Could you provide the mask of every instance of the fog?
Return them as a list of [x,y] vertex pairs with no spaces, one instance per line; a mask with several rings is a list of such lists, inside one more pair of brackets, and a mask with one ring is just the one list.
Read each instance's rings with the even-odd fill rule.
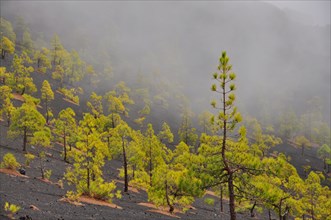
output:
[[114,75],[128,78],[137,74],[149,74],[156,72],[180,88],[190,98],[192,110],[199,112],[205,109],[210,110],[212,75],[217,69],[218,61],[221,51],[226,50],[237,76],[237,94],[240,111],[251,114],[258,114],[262,108],[275,115],[284,108],[302,112],[307,106],[307,100],[319,95],[323,104],[324,119],[330,122],[330,24],[312,25],[300,19],[304,12],[279,8],[267,2],[251,1],[221,1],[217,2],[187,1],[176,2],[172,1],[108,1],[51,1],[47,2],[35,1],[1,1],[1,16],[13,21],[17,15],[22,16],[33,31],[33,38],[39,32],[43,32],[47,41],[56,33],[60,36],[62,42],[65,47],[78,50],[87,60],[97,65],[104,62],[110,62]]

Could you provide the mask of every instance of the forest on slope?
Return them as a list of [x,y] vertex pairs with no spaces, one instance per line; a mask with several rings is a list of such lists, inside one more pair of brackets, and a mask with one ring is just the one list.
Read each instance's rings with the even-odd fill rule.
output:
[[[219,197],[219,209],[223,214],[223,201],[229,199],[226,217],[234,220],[239,213],[248,213],[252,217],[259,214],[262,219],[275,216],[279,219],[290,217],[308,219],[329,219],[331,214],[330,169],[331,164],[330,127],[325,99],[325,85],[318,87],[314,93],[302,94],[297,100],[290,96],[284,103],[278,96],[277,108],[273,110],[263,95],[250,103],[241,116],[236,106],[236,96],[242,96],[236,89],[251,83],[247,80],[239,82],[241,75],[232,73],[232,62],[236,71],[236,59],[223,52],[206,78],[214,80],[201,91],[195,91],[190,94],[198,100],[196,104],[187,94],[191,91],[183,89],[199,77],[175,82],[175,68],[172,75],[166,75],[159,72],[150,72],[144,68],[133,70],[128,63],[119,65],[119,60],[113,60],[99,49],[92,50],[89,44],[84,48],[79,44],[68,47],[60,35],[54,34],[47,39],[40,37],[39,29],[28,25],[23,17],[16,17],[11,20],[1,17],[1,35],[0,104],[2,132],[0,136],[2,171],[17,170],[22,164],[27,172],[34,165],[40,172],[41,179],[50,181],[54,167],[47,165],[55,148],[65,167],[57,183],[66,191],[60,193],[68,203],[79,202],[84,197],[111,202],[131,193],[129,189],[133,187],[147,192],[146,200],[159,207],[165,206],[173,218],[179,210],[187,211],[195,200],[212,191]],[[112,161],[120,162],[116,175],[122,182],[124,190],[118,190],[117,183],[105,174]],[[11,216],[17,212],[14,200],[7,206],[2,198],[5,193],[1,190],[1,211]],[[325,76],[325,65],[321,59],[319,80]],[[203,107],[195,108],[201,99],[213,102]],[[23,151],[24,156],[18,164],[15,158]],[[295,103],[307,99],[306,108]],[[204,202],[213,206],[214,200],[207,197]],[[16,155],[5,153],[14,148]],[[291,150],[295,152],[292,158],[286,153]],[[292,81],[297,77],[291,76],[288,81]],[[285,62],[286,58],[282,58],[279,62]],[[106,40],[97,43],[106,44]],[[238,106],[245,106],[244,101]]]

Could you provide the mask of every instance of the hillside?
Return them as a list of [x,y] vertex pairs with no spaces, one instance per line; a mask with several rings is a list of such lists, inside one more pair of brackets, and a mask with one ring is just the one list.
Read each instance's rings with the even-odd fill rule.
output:
[[[331,136],[328,91],[331,86],[324,83],[328,77],[330,53],[324,49],[329,45],[330,26],[305,26],[290,19],[283,11],[265,3],[238,4],[218,3],[198,5],[194,3],[176,3],[178,7],[172,11],[169,3],[133,4],[105,3],[77,5],[65,2],[50,8],[54,3],[25,4],[0,3],[6,10],[0,24],[1,42],[0,91],[0,217],[6,219],[229,219],[302,219],[331,220]],[[210,54],[202,59],[196,59],[204,54],[203,44],[220,41],[217,45],[229,50],[221,52],[218,59]],[[115,18],[123,9],[127,9],[121,22]],[[55,20],[49,19],[62,9],[64,14]],[[308,61],[315,63],[316,74],[311,76],[312,68]],[[91,12],[91,19],[77,18]],[[151,19],[151,11],[159,12],[159,16]],[[227,34],[215,30],[219,25]],[[105,12],[106,6],[110,7],[110,16]],[[31,11],[37,10],[41,13],[33,16]],[[231,17],[230,11],[241,12]],[[301,32],[308,33],[298,40]],[[110,19],[108,23],[102,23],[103,19]],[[242,31],[240,35],[232,26]],[[187,33],[191,33],[193,38],[187,38]]]

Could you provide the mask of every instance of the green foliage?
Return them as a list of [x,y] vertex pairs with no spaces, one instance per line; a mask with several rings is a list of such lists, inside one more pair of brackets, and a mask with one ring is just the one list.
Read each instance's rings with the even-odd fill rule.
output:
[[47,70],[52,68],[50,57],[50,52],[47,48],[43,47],[39,50],[36,50],[33,56],[34,59],[37,65],[38,70],[43,73],[46,73]]
[[11,40],[4,36],[1,39],[0,49],[2,54],[2,59],[5,59],[5,57],[7,53],[9,54],[13,54],[15,50],[15,45]]
[[65,77],[64,73],[65,75],[64,69],[60,66],[62,65],[56,65],[55,70],[52,74],[52,78],[59,81],[60,83],[60,87],[63,87],[64,77]]
[[323,160],[324,164],[324,168],[322,169],[326,170],[327,166],[327,161],[329,160],[330,162],[331,158],[331,148],[327,145],[325,144],[323,145],[318,149],[317,154],[318,157]]
[[179,128],[178,133],[181,142],[182,141],[186,143],[186,144],[191,146],[195,146],[196,141],[198,137],[198,136],[196,133],[196,129],[192,126],[192,122],[191,119],[193,115],[189,110],[185,108],[183,111],[182,115],[182,119],[181,124]]
[[45,164],[46,162],[46,156],[45,152],[47,148],[49,148],[51,144],[50,139],[51,141],[51,132],[49,128],[47,127],[45,127],[33,133],[33,137],[31,139],[31,144],[35,145],[37,149],[37,151],[39,155],[39,166],[41,173],[42,178],[45,179],[43,178],[50,179],[48,178],[47,177],[48,174],[50,178],[51,172],[50,170],[46,170]]
[[96,199],[103,200],[111,202],[111,200],[114,196],[114,194],[113,192],[116,188],[116,186],[114,182],[106,183],[102,181],[92,181],[89,192],[82,192],[82,194],[88,193],[88,195]]
[[66,108],[68,109],[61,110],[58,115],[57,119],[55,120],[54,127],[53,131],[59,141],[63,144],[64,152],[64,160],[67,161],[67,144],[75,135],[74,135],[77,130],[76,126],[75,113],[71,108]]
[[8,153],[3,156],[3,162],[1,162],[1,167],[4,168],[14,170],[16,170],[20,165],[16,160],[15,156],[13,154],[9,153]]
[[6,202],[5,203],[5,204],[4,208],[5,212],[9,212],[8,217],[11,219],[16,219],[12,216],[16,213],[21,209],[21,207],[17,205]]
[[76,149],[71,150],[68,155],[73,162],[73,167],[69,167],[66,172],[65,177],[68,181],[68,183],[74,185],[77,193],[101,199],[109,199],[113,197],[113,193],[112,192],[115,187],[114,183],[104,183],[102,176],[102,168],[105,163],[104,158],[110,156],[107,144],[102,141],[102,126],[100,126],[102,121],[87,113],[79,123],[78,130],[76,134],[78,137],[76,144]]
[[73,89],[60,88],[59,90],[65,97],[67,99],[70,101],[74,102],[75,104],[79,105],[79,97],[80,96],[76,95],[78,91],[76,89],[72,88]]
[[26,51],[28,54],[32,54],[34,49],[34,44],[31,38],[30,32],[28,31],[24,31],[23,35],[22,44],[23,47],[25,52]]
[[299,128],[299,122],[297,116],[294,111],[290,110],[286,111],[285,111],[280,115],[279,124],[279,128],[278,130],[281,137],[286,140],[292,138],[298,130]]
[[91,93],[90,99],[87,103],[87,105],[91,112],[95,117],[99,117],[103,114],[102,97],[103,96],[99,96],[94,92]]
[[162,125],[162,128],[158,135],[158,139],[159,138],[161,142],[166,143],[172,143],[174,140],[174,136],[169,126],[165,121]]
[[21,107],[18,108],[13,111],[12,122],[9,128],[8,134],[12,137],[15,138],[22,136],[23,136],[23,151],[26,151],[26,145],[28,141],[28,138],[31,137],[34,132],[42,130],[46,122],[45,118],[42,116],[36,108],[36,106],[30,103],[23,103]]
[[29,153],[28,153],[24,155],[25,157],[25,165],[28,166],[30,165],[31,161],[35,159],[35,156],[33,154]]
[[52,170],[48,169],[49,170],[45,170],[44,177],[45,179],[49,180],[51,176],[52,172]]
[[195,196],[202,196],[203,191],[201,189],[202,184],[201,180],[195,177],[194,174],[190,168],[193,163],[195,163],[196,158],[193,154],[189,152],[189,147],[184,143],[177,145],[175,152],[173,160],[174,162],[170,164],[162,164],[158,166],[158,169],[155,169],[153,173],[152,184],[148,191],[148,199],[157,205],[167,205],[169,208],[169,212],[173,212],[175,205],[178,205],[183,209],[194,201]]
[[311,145],[310,141],[305,137],[303,136],[297,136],[296,138],[295,136],[294,142],[297,146],[301,147],[302,154],[303,156],[304,152],[305,147],[310,147]]
[[81,196],[81,194],[71,191],[67,191],[66,195],[66,199],[67,198],[71,201],[78,201],[80,196]]
[[31,60],[24,50],[20,56],[14,55],[12,62],[12,66],[13,72],[8,79],[8,85],[15,91],[21,94],[22,96],[26,91],[26,93],[31,94],[37,91],[37,89],[30,74],[30,73],[34,71],[34,68],[30,65],[32,61]]
[[12,100],[13,96],[11,92],[12,92],[12,90],[9,86],[3,85],[4,86],[0,86],[0,118],[5,119],[7,122],[8,127],[10,124],[12,115],[15,108],[13,105]]
[[16,42],[16,35],[13,29],[11,22],[8,21],[2,17],[0,17],[0,37],[2,38],[4,36],[8,38],[11,42]]
[[49,121],[49,119],[52,115],[52,113],[49,107],[49,105],[50,101],[54,100],[54,93],[48,81],[46,80],[44,80],[42,85],[41,92],[41,99],[43,102],[45,107],[46,115],[46,123],[50,122]]
[[211,198],[207,197],[209,198],[205,198],[204,201],[205,203],[211,206],[214,206],[215,200],[216,199]]

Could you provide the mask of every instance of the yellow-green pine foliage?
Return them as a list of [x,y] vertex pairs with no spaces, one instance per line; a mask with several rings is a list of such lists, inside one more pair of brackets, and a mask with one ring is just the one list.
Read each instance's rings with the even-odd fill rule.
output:
[[50,101],[54,100],[54,93],[48,81],[46,80],[44,80],[42,85],[41,92],[41,100],[43,101],[46,113],[46,123],[50,122],[49,121],[49,119],[52,114],[50,109],[49,106]]
[[27,52],[27,54],[33,54],[34,50],[34,44],[32,38],[31,40],[31,35],[29,31],[30,30],[26,30],[25,32],[24,30],[22,42],[22,47],[23,47],[25,52]]
[[56,66],[61,64],[61,54],[64,49],[61,43],[59,36],[56,34],[54,34],[53,38],[52,38],[50,43],[51,45],[51,54],[52,62],[53,66]]
[[196,140],[198,139],[198,135],[196,134],[196,130],[192,125],[192,121],[193,113],[186,107],[185,107],[182,113],[182,115],[181,124],[179,128],[178,133],[180,140],[181,141],[185,142],[187,145],[191,146],[195,146]]
[[7,53],[8,54],[13,54],[15,51],[15,44],[8,38],[4,36],[1,39],[0,49],[1,51],[1,55],[2,59],[5,59]]
[[12,120],[12,122],[9,128],[8,135],[14,138],[23,137],[23,151],[26,151],[26,146],[28,142],[28,138],[32,136],[34,132],[41,130],[42,130],[46,122],[45,118],[42,115],[37,109],[36,105],[30,102],[25,102],[27,103],[24,103],[19,107],[13,111]]
[[52,74],[52,78],[59,81],[60,82],[60,86],[61,88],[63,87],[64,77],[65,73],[64,70],[61,65],[56,65],[55,70]]
[[87,103],[87,105],[93,115],[98,118],[99,117],[103,114],[102,98],[103,97],[98,95],[94,92],[91,93],[90,99]]
[[44,47],[43,46],[40,50],[36,50],[33,56],[33,60],[34,59],[36,64],[37,64],[38,71],[43,72],[41,73],[46,73],[47,70],[52,68],[50,57],[50,53],[49,49],[48,49]]
[[39,158],[39,166],[41,173],[42,178],[45,179],[43,178],[50,179],[45,176],[47,176],[46,171],[47,171],[45,167],[46,157],[46,149],[51,147],[51,132],[49,128],[45,126],[44,128],[33,133],[33,137],[31,139],[31,144],[35,146],[36,146]]
[[109,151],[106,143],[102,142],[102,124],[100,120],[93,117],[93,115],[86,113],[83,118],[79,123],[78,132],[78,140],[76,144],[77,149],[73,148],[68,155],[73,162],[73,167],[68,168],[65,176],[69,183],[74,185],[78,194],[90,196],[99,199],[107,200],[111,199],[114,195],[112,192],[116,187],[114,182],[108,183],[104,182],[102,175],[102,168],[105,163],[105,157],[109,157]]
[[4,86],[0,86],[0,103],[2,103],[0,106],[0,118],[5,119],[7,122],[8,127],[10,124],[12,115],[15,108],[12,103],[12,97],[13,99],[12,90],[9,86],[3,85]]
[[8,203],[9,202],[5,202],[4,210],[7,212],[9,212],[9,214],[7,216],[11,219],[16,219],[12,216],[16,213],[21,209],[21,207],[17,205]]
[[164,158],[165,160],[165,153],[166,153],[164,149],[165,147],[159,139],[155,134],[152,124],[147,124],[147,129],[144,135],[144,142],[142,150],[143,151],[145,155],[144,157],[146,161],[146,170],[148,173],[150,177],[149,182],[150,185],[152,185],[152,178],[153,172],[159,168],[157,167],[165,163]]
[[161,131],[158,133],[158,137],[162,143],[172,143],[174,140],[174,136],[169,125],[165,122],[163,122]]
[[2,84],[6,85],[6,79],[8,79],[10,75],[10,73],[6,71],[6,67],[0,67],[0,79],[2,83]]
[[322,168],[326,171],[327,170],[329,171],[327,166],[328,166],[327,162],[330,161],[331,161],[331,149],[327,144],[323,144],[318,150],[317,152],[317,156],[321,159],[323,160],[324,167]]
[[201,196],[203,192],[201,189],[202,183],[200,179],[195,177],[194,173],[191,168],[191,165],[197,162],[197,156],[191,153],[189,147],[182,141],[176,148],[171,159],[172,162],[168,164],[164,163],[158,166],[158,168],[154,170],[151,187],[149,187],[148,191],[148,200],[158,205],[165,205],[169,207],[169,212],[173,212],[176,206],[186,211],[188,205],[195,201],[194,200],[196,196]]
[[132,128],[126,123],[124,121],[120,121],[122,122],[114,128],[111,132],[110,145],[110,150],[113,155],[121,155],[122,160],[123,164],[124,178],[124,192],[128,192],[129,175],[128,172],[129,166],[128,155],[130,154],[131,148],[133,145],[129,144],[132,142],[133,132]]
[[34,71],[34,68],[30,65],[32,61],[31,60],[28,55],[24,52],[21,52],[23,53],[19,56],[15,54],[12,63],[13,74],[11,74],[11,76],[8,81],[8,85],[10,85],[13,90],[21,94],[22,96],[26,91],[26,93],[31,94],[37,91],[37,89],[30,74],[30,73]]
[[20,165],[16,160],[15,156],[13,154],[9,153],[8,153],[3,156],[3,161],[1,163],[1,168],[12,169],[12,170],[16,170]]
[[302,135],[300,136],[295,137],[294,141],[297,146],[301,148],[301,155],[304,155],[304,151],[305,147],[310,147],[311,143],[310,142],[305,136]]
[[77,136],[76,133],[77,129],[76,126],[75,113],[71,108],[67,108],[62,110],[61,110],[58,115],[57,119],[55,119],[54,127],[53,131],[57,138],[63,145],[64,153],[63,152],[64,160],[67,161],[67,144],[71,137],[73,136]]
[[85,67],[86,65],[84,61],[82,61],[77,51],[73,50],[70,54],[68,54],[65,64],[66,64],[66,69],[65,67],[66,73],[66,77],[68,78],[68,82],[72,84],[73,83],[82,80],[85,75]]
[[16,42],[16,35],[13,29],[11,22],[8,21],[2,17],[0,17],[0,33],[1,38],[4,36],[8,38],[10,38],[8,39],[14,43]]

